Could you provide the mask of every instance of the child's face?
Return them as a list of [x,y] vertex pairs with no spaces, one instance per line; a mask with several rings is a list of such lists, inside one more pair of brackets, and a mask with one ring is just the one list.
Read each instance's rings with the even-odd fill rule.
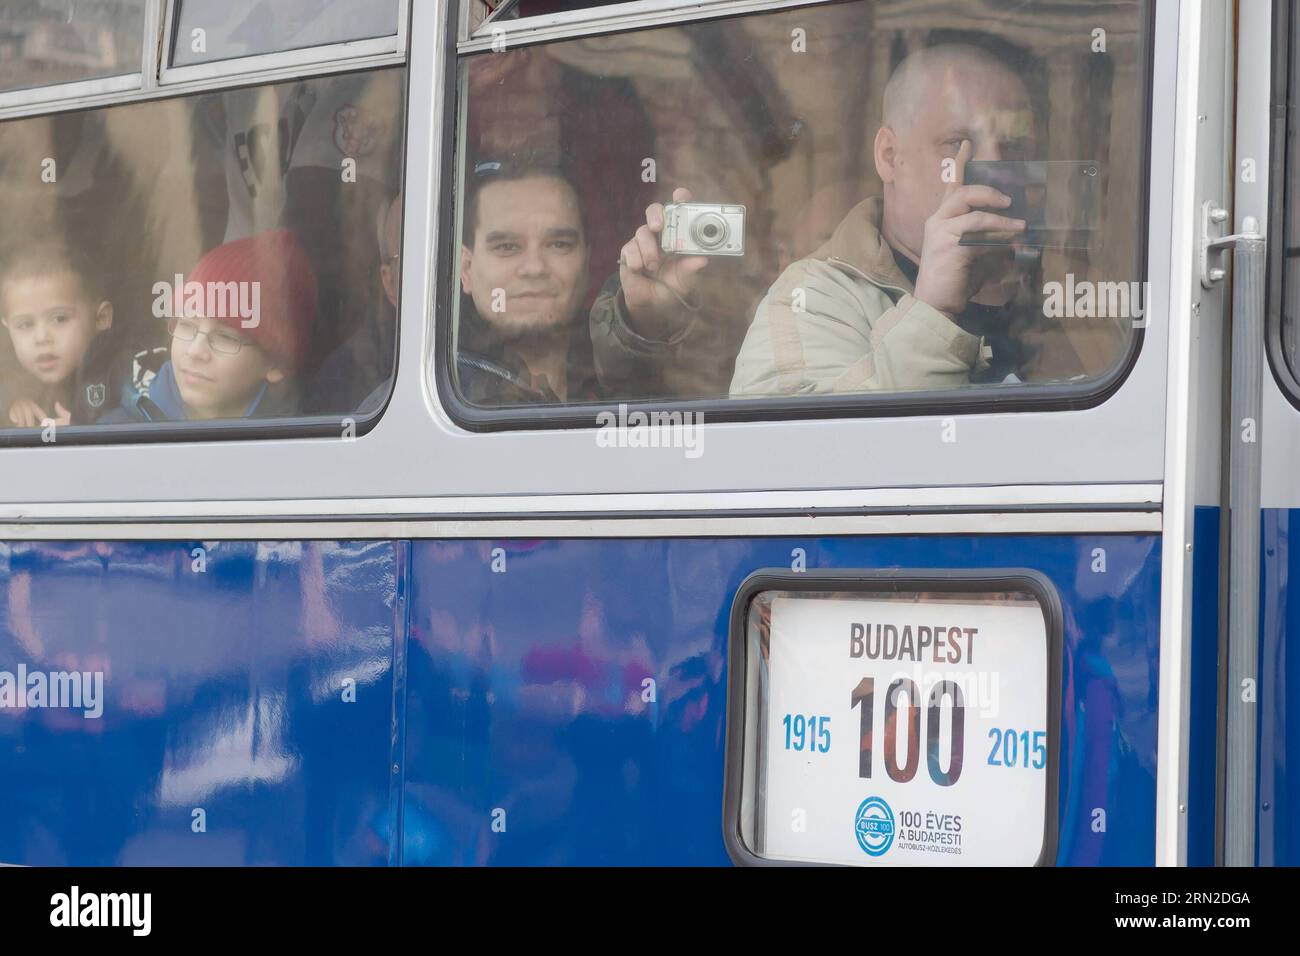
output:
[[220,322],[201,317],[178,320],[171,344],[171,359],[181,397],[193,419],[241,418],[262,384],[282,381],[284,376],[263,351],[237,330]]
[[95,303],[88,298],[78,278],[66,270],[43,275],[19,276],[7,279],[0,286],[0,310],[20,364],[45,385],[59,385],[71,380],[80,368],[86,352],[98,332],[109,328],[112,323],[112,307],[108,302]]

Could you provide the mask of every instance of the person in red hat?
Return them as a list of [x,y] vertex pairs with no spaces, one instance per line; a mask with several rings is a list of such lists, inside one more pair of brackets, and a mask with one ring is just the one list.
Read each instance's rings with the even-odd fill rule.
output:
[[116,414],[100,419],[105,422],[230,419],[290,415],[296,412],[294,383],[317,313],[318,284],[307,255],[290,230],[280,229],[225,243],[203,256],[183,283],[178,275],[174,288],[165,282],[155,284],[155,311],[164,312],[172,338],[170,356],[144,394]]

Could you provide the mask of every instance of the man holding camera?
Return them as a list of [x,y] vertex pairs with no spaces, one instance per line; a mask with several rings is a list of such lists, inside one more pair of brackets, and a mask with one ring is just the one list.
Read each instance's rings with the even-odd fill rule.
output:
[[[1027,223],[1001,214],[1012,199],[990,186],[963,184],[968,160],[1025,160],[1035,156],[1035,122],[1027,89],[1017,74],[994,55],[969,44],[945,44],[911,53],[895,70],[885,90],[882,121],[872,152],[884,195],[865,200],[848,213],[824,245],[786,269],[759,304],[736,361],[731,397],[955,388],[973,382],[1015,381],[1022,359],[1007,308],[1025,278],[1013,245]],[[606,314],[592,316],[593,327],[611,330],[603,343],[595,334],[598,362],[611,343],[639,346],[642,355],[652,355],[651,342],[668,349],[689,333],[691,293],[710,258],[661,252],[663,210],[651,205],[645,224],[624,248],[619,267],[623,301],[606,297]],[[689,194],[678,189],[673,203],[689,202]]]

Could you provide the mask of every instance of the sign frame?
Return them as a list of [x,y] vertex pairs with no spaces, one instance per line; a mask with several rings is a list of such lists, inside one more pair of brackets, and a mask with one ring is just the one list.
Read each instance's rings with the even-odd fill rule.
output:
[[796,573],[784,567],[754,570],[740,585],[733,600],[729,621],[727,694],[722,823],[724,843],[733,863],[743,866],[840,866],[835,863],[770,859],[756,855],[742,840],[741,817],[745,770],[748,657],[748,622],[751,603],[761,592],[778,591],[846,594],[878,597],[911,592],[939,592],[956,595],[987,592],[1025,592],[1037,600],[1044,617],[1046,641],[1047,729],[1049,742],[1046,768],[1043,848],[1034,866],[1055,865],[1059,841],[1059,793],[1063,659],[1063,612],[1057,589],[1047,576],[1031,568],[813,569]]

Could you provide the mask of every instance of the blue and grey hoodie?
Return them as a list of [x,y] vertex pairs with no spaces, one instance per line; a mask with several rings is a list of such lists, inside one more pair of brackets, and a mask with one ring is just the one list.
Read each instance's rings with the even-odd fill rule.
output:
[[[146,391],[134,396],[120,407],[99,419],[99,424],[116,424],[136,422],[187,421],[190,416],[180,394],[172,363],[168,361],[161,368]],[[272,388],[263,381],[241,418],[285,416],[294,414],[294,405],[289,394]]]

